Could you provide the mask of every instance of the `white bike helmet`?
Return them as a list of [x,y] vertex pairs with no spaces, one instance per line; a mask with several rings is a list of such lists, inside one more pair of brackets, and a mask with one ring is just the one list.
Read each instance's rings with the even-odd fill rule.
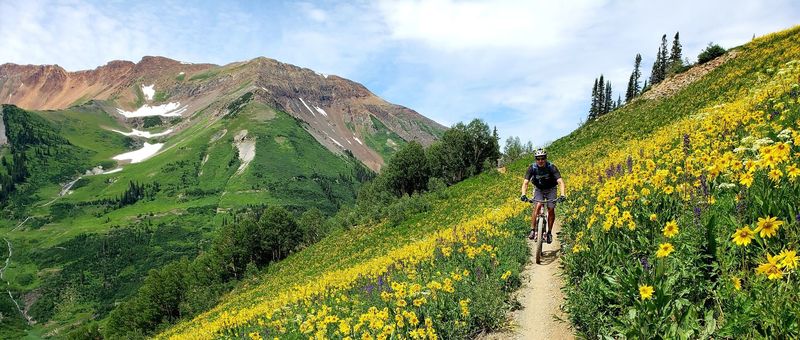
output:
[[547,155],[546,149],[540,148],[536,150],[534,154],[535,157],[546,157]]

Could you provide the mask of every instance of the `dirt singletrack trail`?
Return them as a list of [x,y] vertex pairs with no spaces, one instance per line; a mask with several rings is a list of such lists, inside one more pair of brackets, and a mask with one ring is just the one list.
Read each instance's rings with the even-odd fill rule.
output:
[[536,243],[530,240],[528,242],[532,254],[529,262],[521,274],[522,286],[514,293],[522,308],[511,313],[512,322],[510,329],[499,333],[494,333],[478,337],[482,340],[498,339],[575,339],[574,335],[568,324],[567,318],[560,308],[564,301],[563,295],[561,291],[562,283],[559,273],[560,262],[559,253],[560,244],[556,236],[560,229],[560,223],[556,221],[553,232],[553,244],[543,244],[543,257],[540,264],[536,264],[533,255]]

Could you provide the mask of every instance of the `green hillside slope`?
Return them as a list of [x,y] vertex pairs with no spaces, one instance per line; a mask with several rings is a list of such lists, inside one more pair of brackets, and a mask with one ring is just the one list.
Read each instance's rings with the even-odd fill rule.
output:
[[[114,306],[137,290],[148,271],[184,257],[193,258],[206,248],[220,226],[233,219],[237,211],[254,206],[281,206],[298,213],[315,208],[330,216],[342,205],[353,203],[361,181],[369,178],[371,171],[352,156],[332,153],[322,146],[303,128],[302,123],[285,113],[252,100],[219,120],[203,112],[192,117],[194,125],[172,136],[155,138],[127,137],[111,130],[130,130],[101,109],[107,103],[95,102],[61,111],[31,112],[4,105],[4,118],[12,148],[3,148],[3,166],[0,170],[0,177],[18,182],[0,206],[4,212],[0,220],[0,227],[13,248],[13,255],[4,274],[16,299],[29,301],[24,307],[37,323],[34,332],[53,335],[68,330],[67,326],[105,317]],[[161,153],[141,163],[119,164],[111,159],[115,155],[141,148],[143,142],[164,144]],[[234,140],[246,130],[246,140],[254,144],[255,152],[247,167],[243,167]],[[85,171],[99,166],[107,170],[120,166],[122,171],[107,174],[85,175]],[[176,120],[147,129],[153,133],[167,130]],[[4,306],[2,314],[20,317],[13,305]],[[67,192],[62,186],[75,181]],[[26,165],[16,171],[14,165]]]
[[[800,27],[764,37],[738,48],[738,56],[671,97],[653,101],[639,100],[584,126],[556,142],[548,150],[562,170],[569,189],[570,202],[559,209],[564,225],[562,237],[567,306],[571,321],[579,335],[642,338],[665,337],[798,337],[798,290],[795,276],[797,235],[798,163],[798,81],[800,74]],[[510,165],[505,174],[489,173],[453,186],[434,199],[431,209],[393,227],[384,224],[364,226],[337,234],[286,259],[226,297],[219,307],[161,333],[164,338],[248,337],[253,338],[463,338],[501,325],[508,302],[506,295],[518,284],[521,262],[526,258],[524,205],[516,200],[521,176],[531,158]],[[751,244],[738,246],[731,235],[745,230],[746,224],[760,235],[745,237]],[[665,227],[675,220],[678,231]]]

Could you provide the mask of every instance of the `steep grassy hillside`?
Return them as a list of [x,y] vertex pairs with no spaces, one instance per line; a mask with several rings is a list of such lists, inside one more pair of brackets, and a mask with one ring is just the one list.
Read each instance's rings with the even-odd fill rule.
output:
[[[549,153],[562,170],[569,188],[570,203],[559,208],[564,221],[563,243],[567,251],[563,259],[570,319],[579,334],[591,337],[605,335],[630,338],[727,336],[734,337],[797,337],[798,290],[795,277],[798,209],[795,203],[800,195],[797,139],[800,60],[800,27],[757,39],[741,48],[737,57],[671,97],[652,101],[640,100],[584,126],[552,144]],[[516,201],[521,175],[531,159],[509,165],[507,173],[484,174],[449,188],[433,201],[431,209],[393,227],[386,225],[364,226],[338,234],[287,259],[226,297],[217,308],[164,332],[160,337],[193,338],[223,337],[338,338],[410,338],[465,337],[502,324],[505,295],[515,285],[524,255],[525,205]]]
[[[271,205],[281,206],[298,213],[315,207],[330,216],[342,205],[353,203],[359,185],[371,171],[352,156],[332,153],[319,143],[302,127],[302,123],[286,113],[254,101],[243,104],[219,120],[202,112],[189,119],[196,120],[191,127],[173,135],[155,138],[127,137],[111,130],[127,131],[131,129],[102,111],[104,103],[96,102],[62,111],[29,112],[12,106],[4,106],[4,116],[12,147],[4,150],[1,177],[19,177],[0,218],[0,227],[13,248],[13,256],[4,274],[16,299],[28,302],[23,307],[38,324],[33,331],[56,336],[69,328],[64,326],[104,317],[118,301],[122,301],[138,288],[147,272],[183,257],[193,258],[206,247],[220,225],[232,219],[236,211],[252,206]],[[111,157],[140,148],[144,142],[164,144],[162,152],[139,164],[118,164]],[[254,149],[248,164],[240,157],[236,142],[249,143]],[[106,174],[84,175],[85,171],[100,165],[106,170],[120,166],[122,171]],[[179,121],[167,121],[145,130],[153,133],[163,131]],[[133,188],[144,188],[142,197],[124,200]],[[19,312],[3,303],[3,315],[19,316]],[[66,192],[61,186],[74,181]]]

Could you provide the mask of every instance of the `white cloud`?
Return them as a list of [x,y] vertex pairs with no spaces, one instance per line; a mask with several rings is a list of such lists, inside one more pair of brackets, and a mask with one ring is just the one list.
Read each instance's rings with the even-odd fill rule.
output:
[[379,4],[380,13],[385,17],[393,38],[416,40],[438,49],[456,50],[467,49],[515,48],[529,50],[541,50],[564,44],[564,37],[571,36],[579,30],[587,17],[603,3],[595,1],[575,1],[565,2],[543,1],[477,1],[461,2],[449,0],[384,1]]
[[710,40],[729,48],[749,41],[751,37],[787,28],[797,23],[800,4],[789,0],[755,1],[705,1],[675,0],[667,2],[631,1],[470,1],[436,0],[329,2],[248,2],[200,3],[190,7],[184,3],[143,0],[132,3],[73,0],[55,1],[31,0],[27,1],[0,1],[0,13],[13,13],[0,19],[0,63],[59,64],[70,70],[93,68],[114,59],[138,60],[145,55],[162,55],[178,60],[224,64],[263,55],[320,72],[339,75],[362,83],[385,99],[413,109],[444,124],[483,118],[491,125],[497,125],[503,139],[511,134],[540,143],[567,134],[586,116],[592,83],[601,73],[611,81],[616,96],[624,90],[637,52],[642,54],[643,79],[648,77],[662,33],[671,41],[675,32],[680,30],[685,56],[692,60]]

